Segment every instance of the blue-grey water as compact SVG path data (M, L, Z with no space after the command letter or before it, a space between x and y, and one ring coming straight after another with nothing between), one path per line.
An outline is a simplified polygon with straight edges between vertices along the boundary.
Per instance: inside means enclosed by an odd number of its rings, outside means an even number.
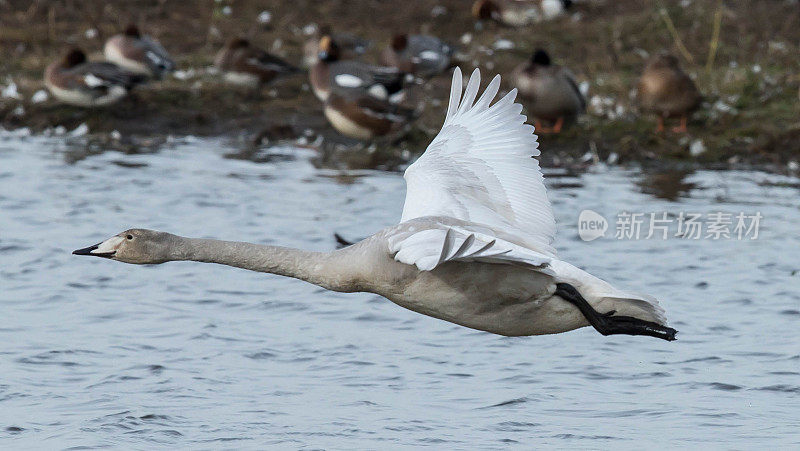
M83 447L233 449L293 448L378 449L430 446L440 449L543 448L747 448L759 445L783 449L800 447L800 191L797 180L758 172L696 172L677 176L598 166L576 175L553 172L547 182L559 225L556 246L561 257L615 284L659 296L680 336L677 342L627 336L604 337L589 328L553 336L507 338L471 330L407 311L375 295L332 293L299 281L215 265L186 262L142 267L69 254L135 225L181 234L287 245L318 250L333 249L332 232L360 238L399 220L405 186L400 174L369 172L346 174L313 168L310 151L291 149L264 150L256 162L225 157L237 151L224 141L183 139L148 154L100 152L56 139L4 135L0 138L0 449ZM622 211L636 212L763 214L758 239L614 239L616 215ZM590 208L610 219L608 236L586 243L577 237L577 215Z

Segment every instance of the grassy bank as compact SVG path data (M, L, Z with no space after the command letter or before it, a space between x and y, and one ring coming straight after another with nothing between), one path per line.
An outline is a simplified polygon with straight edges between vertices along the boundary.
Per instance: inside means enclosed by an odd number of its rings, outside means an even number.
M527 58L535 47L547 48L556 62L570 67L589 88L589 109L576 125L557 136L541 136L545 165L584 160L702 165L719 167L766 166L779 171L800 160L800 47L800 8L796 1L765 2L700 0L678 2L636 1L580 1L566 18L522 29L510 29L491 24L475 25L466 0L417 0L400 9L396 2L341 0L319 1L194 1L144 0L109 3L95 0L37 2L0 0L0 48L6 57L0 60L0 89L16 83L20 98L0 98L0 123L5 128L28 127L38 133L61 126L68 131L85 122L94 138L104 139L116 130L114 141L134 146L170 135L233 136L255 146L297 135L321 148L320 162L326 166L395 168L422 150L441 125L450 77L444 74L416 90L411 102L422 107L423 115L405 135L366 145L340 137L326 124L320 104L307 88L305 75L284 80L255 94L226 86L206 71L216 51L228 37L242 34L295 64L301 61L306 25L329 23L336 29L360 34L375 42L366 58L372 62L393 31L426 32L460 45L466 71L476 66L503 74ZM86 110L56 104L52 99L36 104L30 98L43 87L40 77L45 66L69 45L79 45L98 57L103 41L128 21L135 21L164 44L178 62L181 78L173 77L137 90L131 98L112 108ZM664 49L676 53L705 96L703 108L692 118L687 135L654 134L655 119L638 115L632 91L647 56ZM272 14L268 25L257 20L263 10ZM498 41L509 41L513 48L498 49Z

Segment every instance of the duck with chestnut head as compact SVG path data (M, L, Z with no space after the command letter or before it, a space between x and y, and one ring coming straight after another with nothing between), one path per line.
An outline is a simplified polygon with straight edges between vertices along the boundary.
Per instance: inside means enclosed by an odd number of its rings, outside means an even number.
M322 102L326 101L333 91L353 90L358 93L364 92L380 100L396 103L404 98L404 90L405 74L393 67L374 66L357 60L346 60L341 58L341 48L331 35L321 37L319 46L320 50L319 59L310 70L310 81L313 92Z
M122 33L113 36L107 40L104 46L104 58L134 73L160 80L166 74L175 70L175 64L168 53L160 43L151 37L140 33L139 28L134 24L129 24Z
M253 45L249 40L242 38L232 38L217 54L214 61L215 67L221 71L226 82L233 84L255 89L283 77L301 72L298 68L276 56L272 55L265 51Z
M319 61L320 47L320 41L323 36L330 36L336 42L339 48L341 58L346 60L353 59L357 59L363 56L372 45L371 41L350 33L340 32L334 32L329 25L323 25L315 28L304 44L303 49L303 61L304 67L310 68Z
M130 90L136 85L146 81L146 76L133 73L115 64L108 62L92 62L88 61L84 52L78 48L73 48L68 51L58 60L52 63L46 68L44 77L45 85L55 98L64 103L84 107L95 107L111 105L126 97Z
M403 72L410 73L420 77L426 78L434 76L444 72L452 66L453 47L438 38L427 35L396 34L392 38L391 42L383 51L381 55L381 63L387 66L394 67Z

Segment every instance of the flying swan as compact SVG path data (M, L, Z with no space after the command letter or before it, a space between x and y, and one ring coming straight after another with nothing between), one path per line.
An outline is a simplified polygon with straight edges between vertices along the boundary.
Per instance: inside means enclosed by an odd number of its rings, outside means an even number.
M250 243L191 238L145 229L131 229L90 247L73 251L77 255L91 255L134 264L158 264L170 261L193 261L214 263L297 278L337 292L374 292L409 310L475 329L507 336L522 336L559 333L590 325L603 335L620 334L645 335L674 341L677 330L666 326L665 312L653 297L620 290L556 257L552 244L556 225L536 156L540 154L533 126L526 124L521 105L515 103L516 88L490 106L500 87L500 76L495 76L479 99L480 72L475 69L462 96L462 73L457 67L453 76L450 99L443 127L422 156L404 172L408 188L401 221L349 247L330 252L316 252Z

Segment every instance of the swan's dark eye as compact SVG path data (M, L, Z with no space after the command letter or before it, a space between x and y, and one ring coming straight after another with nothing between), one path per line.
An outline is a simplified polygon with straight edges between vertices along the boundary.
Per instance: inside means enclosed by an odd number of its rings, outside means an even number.
M127 240L131 240L133 239L133 235L129 234L126 237Z

